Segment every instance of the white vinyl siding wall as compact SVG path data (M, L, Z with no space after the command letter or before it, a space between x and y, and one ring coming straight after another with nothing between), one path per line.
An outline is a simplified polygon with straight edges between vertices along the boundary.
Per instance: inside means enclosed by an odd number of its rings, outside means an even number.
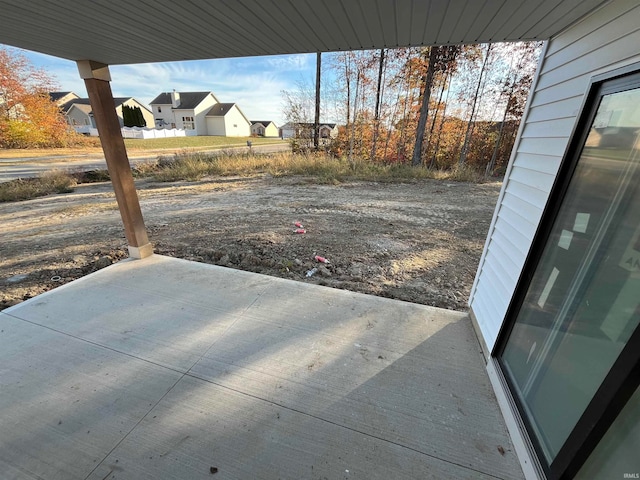
M188 109L173 109L172 112L172 117L171 122L175 122L175 128L180 129L185 129L182 118L189 117L195 117L194 110ZM170 128L170 125L167 127ZM164 108L163 111L164 114Z
M229 137L248 137L251 133L251 125L235 104L227 113L224 117L225 127L225 134Z
M153 105L151 106L154 119L152 125L147 125L152 128L158 127L161 128L171 128L171 123L175 123L175 121L171 106L170 104L166 105ZM158 125L159 120L163 121Z
M195 120L195 124L197 135L211 135L208 131L207 120L206 115L211 108L218 102L216 98L210 92L193 110L191 116L193 116Z
M532 98L524 118L519 141L515 147L496 209L470 299L470 304L487 347L493 348L538 224L592 77L640 61L640 6L637 0L614 0L583 19L572 27L550 40L546 48Z

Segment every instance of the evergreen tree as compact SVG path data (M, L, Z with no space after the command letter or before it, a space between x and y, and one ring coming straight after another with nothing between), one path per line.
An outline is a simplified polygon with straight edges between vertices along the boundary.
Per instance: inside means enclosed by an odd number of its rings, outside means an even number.
M140 107L136 106L132 108L135 115L135 118L136 126L141 127L146 127L147 125Z
M131 107L123 104L122 109L123 123L125 127L146 127L146 122L142 113L141 108L137 106Z
M133 125L132 119L131 116L131 110L129 106L125 105L122 106L122 111L123 123L124 127L132 127Z

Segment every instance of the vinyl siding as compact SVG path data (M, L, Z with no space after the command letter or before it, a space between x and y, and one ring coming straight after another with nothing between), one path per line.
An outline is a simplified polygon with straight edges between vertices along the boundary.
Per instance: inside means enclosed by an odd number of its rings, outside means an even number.
M550 192L566 149L592 77L640 61L640 7L637 0L613 0L549 41L546 47L532 95L522 125L519 139L514 149L471 294L470 302L483 338L489 349L493 348Z
M195 119L195 124L197 135L211 135L208 131L208 127L206 115L211 108L217 103L217 99L210 92L193 110L193 115Z
M173 109L172 112L173 118L172 122L175 122L175 128L180 129L184 129L183 117L192 117L196 118L195 115L194 110L190 109ZM197 121L196 124L196 131L197 129ZM198 134L202 134L199 131ZM163 111L164 114L164 108Z
M80 126L81 125L89 125L95 127L91 118L88 114L79 109L75 107L71 107L67 114L67 120L70 125Z
M226 136L233 137L248 137L251 133L251 125L235 104L224 117Z
M264 137L272 137L276 138L279 136L278 133L278 128L272 123L267 126Z

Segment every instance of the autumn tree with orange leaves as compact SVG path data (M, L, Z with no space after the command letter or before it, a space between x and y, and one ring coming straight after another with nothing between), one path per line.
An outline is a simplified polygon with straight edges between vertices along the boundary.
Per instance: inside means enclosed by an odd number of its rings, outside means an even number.
M56 83L43 69L35 68L24 55L5 48L0 48L0 148L22 148L61 147L76 143L80 140L79 136L70 129L58 107L50 98L49 93L59 87Z

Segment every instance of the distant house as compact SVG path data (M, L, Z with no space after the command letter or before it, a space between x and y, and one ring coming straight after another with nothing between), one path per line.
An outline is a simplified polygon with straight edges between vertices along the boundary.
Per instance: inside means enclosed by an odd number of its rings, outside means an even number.
M50 97L59 107L70 125L74 127L90 127L95 128L91 106L88 98L81 98L73 92L50 92ZM121 126L124 126L124 122L122 110L123 106L136 107L140 108L147 126L149 127L153 126L153 116L150 110L144 105L132 97L118 97L114 99L116 110Z
M251 132L251 123L235 103L218 103L211 108L206 114L206 124L208 135L215 135L233 137L244 136L250 136Z
M294 123L290 122L280 127L280 137L284 139L297 138L304 138L308 139L313 138L313 134L314 124L302 122ZM335 138L338 133L338 128L336 123L319 123L319 133L321 139L326 139Z
M329 123L327 124L321 124L319 127L319 134L320 138L325 139L335 138L338 134L338 129L337 124L333 123Z
M93 118L91 106L87 103L72 103L63 110L66 119L69 124L74 127L81 126L85 126L95 128L95 124Z
M267 137L279 137L279 130L275 123L271 121L251 121L251 134L256 136Z
M68 91L66 92L49 92L50 100L57 104L55 105L61 106L75 99L79 99L79 96L73 92Z
M150 103L151 104L155 128L175 128L189 130L195 130L197 135L209 135L206 116L213 106L220 103L212 92L165 92L160 94Z

